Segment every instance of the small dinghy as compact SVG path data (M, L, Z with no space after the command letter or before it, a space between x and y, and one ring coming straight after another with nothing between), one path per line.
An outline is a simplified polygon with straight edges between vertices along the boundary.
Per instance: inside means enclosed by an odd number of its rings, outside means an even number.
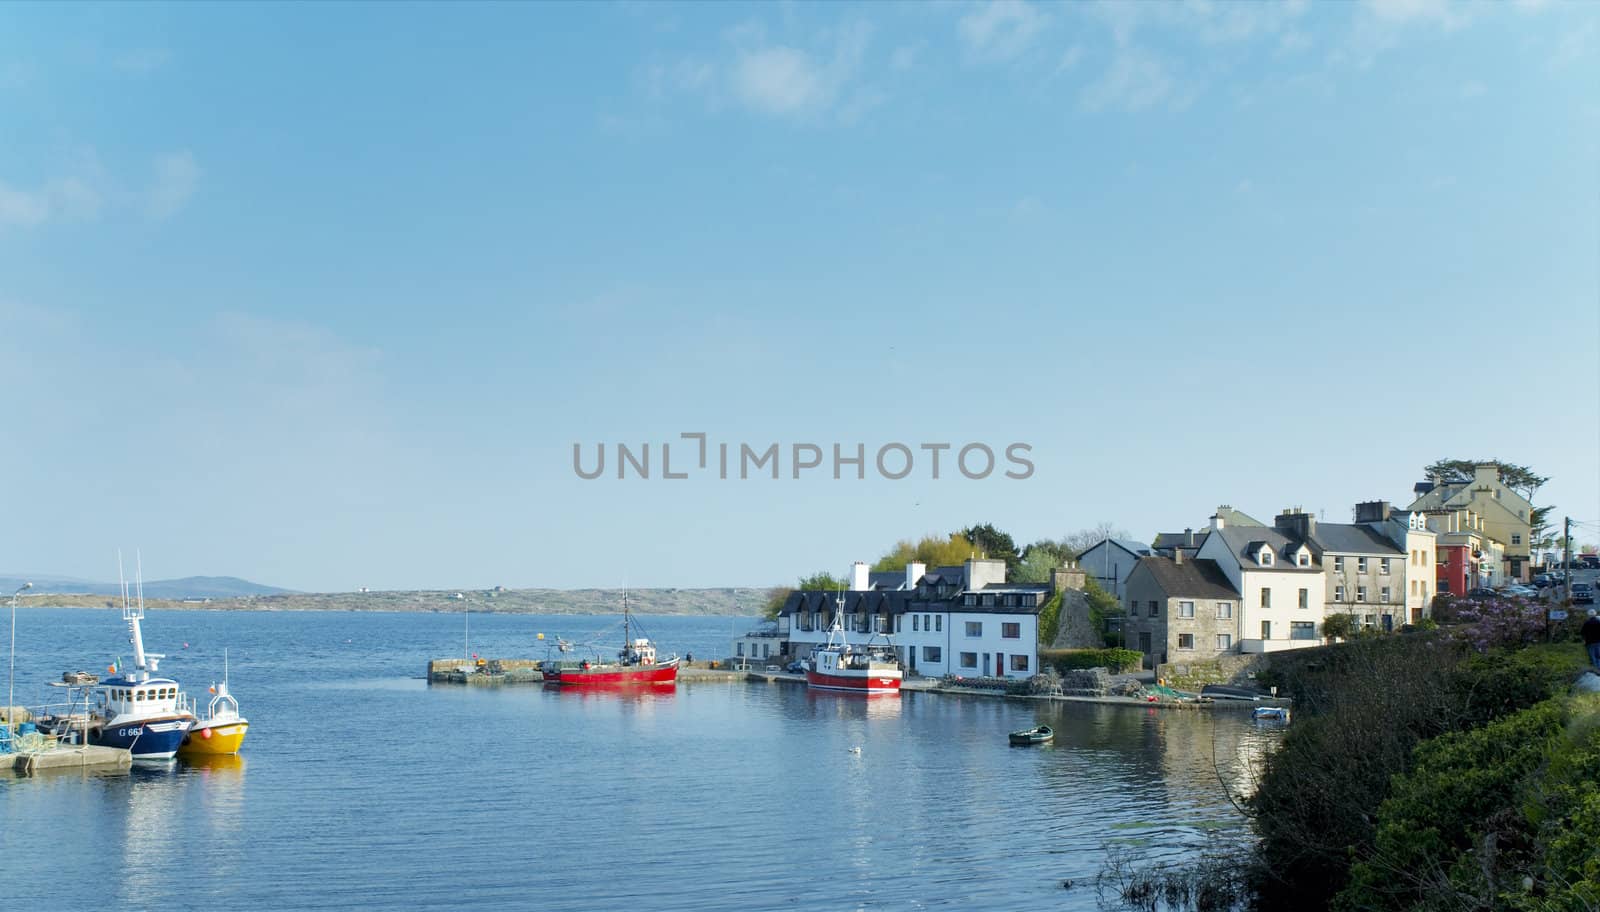
M1012 745L1032 745L1050 742L1055 734L1049 726L1042 725L1030 730L1011 732L1008 739Z
M1263 706L1254 708L1252 715L1255 720L1262 720L1288 722L1290 718L1290 710L1285 707L1271 707Z

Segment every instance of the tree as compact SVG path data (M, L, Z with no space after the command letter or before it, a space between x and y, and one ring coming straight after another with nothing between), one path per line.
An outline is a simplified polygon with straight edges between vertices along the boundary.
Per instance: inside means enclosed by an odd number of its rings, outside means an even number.
M1103 589L1091 575L1085 578L1084 592L1089 609L1090 622L1097 635L1105 636L1108 617L1121 615L1121 605L1115 597Z
M987 523L980 525L974 525L961 531L960 535L977 548L980 554L988 558L1004 560L1007 566L1008 574L1016 568L1020 560L1014 540L1009 534L997 529L992 524Z
M915 542L908 539L897 542L895 546L872 565L872 570L881 572L900 570L909 562L921 562L929 567L961 565L965 560L976 556L976 549L972 542L959 533L953 533L947 536L928 535Z
M778 587L768 590L763 615L767 620L775 620L781 613L783 607L790 595L797 591L841 591L848 588L848 584L825 571L819 571L797 581L797 586L793 589Z
M1498 466L1499 480L1531 502L1538 489L1548 481L1549 477L1539 475L1528 467L1497 460L1474 460L1440 459L1424 468L1425 477L1437 484L1466 482L1474 478L1474 465L1494 461Z
M1010 576L1014 581L1020 583L1044 583L1049 581L1051 572L1064 564L1069 557L1063 555L1062 551L1055 548L1035 547L1036 543L1026 548L1015 572Z
M1068 535L1062 539L1062 544L1072 549L1075 557L1106 538L1120 539L1132 538L1128 531L1108 521L1103 521L1092 527L1081 529Z

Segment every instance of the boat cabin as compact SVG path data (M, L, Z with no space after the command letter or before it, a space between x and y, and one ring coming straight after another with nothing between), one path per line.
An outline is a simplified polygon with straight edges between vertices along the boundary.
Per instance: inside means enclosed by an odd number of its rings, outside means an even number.
M636 638L619 654L623 665L653 664L656 662L656 651L649 638Z
M174 713L186 711L187 698L181 691L177 682L169 679L156 678L140 681L124 678L108 678L100 683L100 709L109 720L126 715L146 716L163 713Z

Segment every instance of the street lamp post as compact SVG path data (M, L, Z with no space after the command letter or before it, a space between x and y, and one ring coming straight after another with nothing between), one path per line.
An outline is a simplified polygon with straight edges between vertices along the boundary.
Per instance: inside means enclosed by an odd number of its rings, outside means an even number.
M8 673L8 698L6 706L6 724L8 733L15 731L14 712L14 670L15 648L15 622L17 601L21 594L32 587L34 583L30 581L25 583L15 591L10 598L11 631L10 654Z

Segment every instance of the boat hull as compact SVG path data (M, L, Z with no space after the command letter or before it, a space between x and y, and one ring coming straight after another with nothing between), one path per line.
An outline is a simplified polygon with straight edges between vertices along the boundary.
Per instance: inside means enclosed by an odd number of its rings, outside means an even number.
M152 719L109 723L90 735L90 744L128 750L133 760L166 760L174 757L193 721L191 717Z
M898 675L879 672L867 672L853 673L845 672L833 673L808 670L806 675L808 688L836 692L867 694L899 694L901 689L901 679Z
M676 684L678 667L676 661L668 664L649 666L629 666L598 664L585 669L564 668L557 671L554 683L563 686L661 686Z
M197 722L182 741L178 749L179 756L208 756L236 754L241 746L249 727L249 722L242 720L214 724L206 721Z

